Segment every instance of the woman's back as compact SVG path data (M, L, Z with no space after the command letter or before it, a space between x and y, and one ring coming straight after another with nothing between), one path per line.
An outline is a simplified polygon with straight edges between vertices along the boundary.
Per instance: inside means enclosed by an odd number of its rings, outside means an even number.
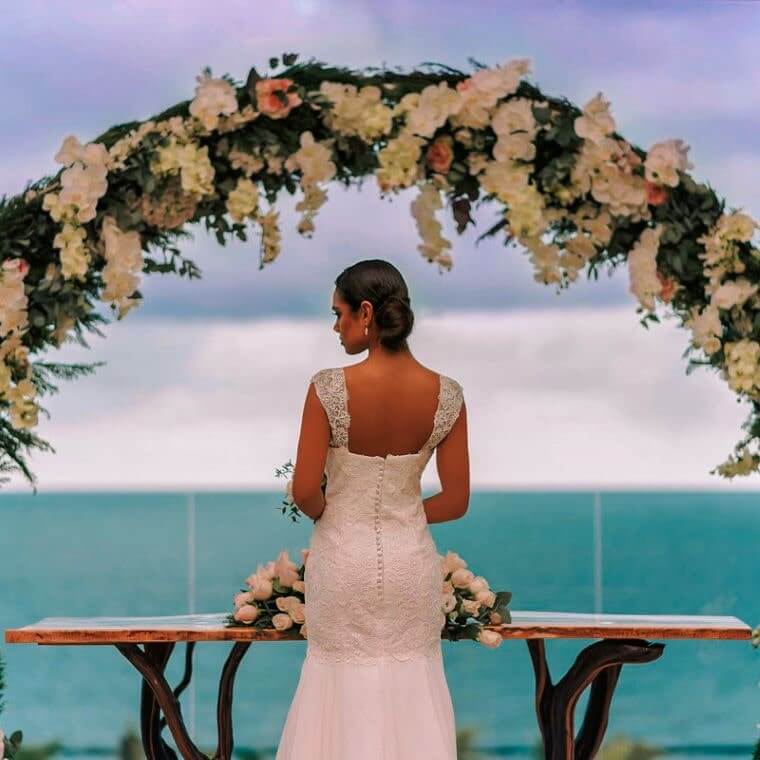
M351 419L348 448L352 452L373 456L390 454L418 453L430 436L441 392L441 375L419 364L405 363L404 367L385 366L379 367L367 361L344 368L348 411Z

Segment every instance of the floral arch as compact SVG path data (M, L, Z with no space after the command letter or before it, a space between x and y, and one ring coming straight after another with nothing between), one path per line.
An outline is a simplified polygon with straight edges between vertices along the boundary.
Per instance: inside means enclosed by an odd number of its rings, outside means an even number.
M752 241L758 224L741 210L728 211L713 189L689 176L688 146L676 138L655 144L646 152L617 135L609 104L599 92L580 109L564 98L549 97L527 80L529 60L518 59L490 68L471 59L473 74L428 63L409 73L385 69L349 70L288 54L270 60L267 76L252 68L244 85L226 75L216 79L207 67L197 79L195 96L144 122L120 123L86 145L68 135L55 157L63 169L0 201L0 472L18 470L35 485L24 455L32 449L55 450L35 433L44 394L58 391L54 381L92 372L98 364L62 364L29 358L69 339L87 346L83 334L109 321L94 309L98 301L109 303L119 320L140 303L139 285L142 274L174 273L194 279L200 271L174 244L189 234L183 226L202 221L222 245L233 236L245 241L252 224L260 238L260 269L276 259L281 250L277 204L279 192L300 193L298 233L311 237L318 209L327 201L326 183L359 184L371 174L385 197L415 186L411 208L421 239L419 253L444 271L454 265L437 214L447 204L461 234L470 223L472 206L491 202L498 209L496 223L477 239L496 236L525 248L535 269L535 281L566 289L583 269L590 278L626 262L642 325L659 322L658 307L691 332L687 372L702 364L715 368L750 409L743 438L724 462L710 471L725 477L750 474L760 467L760 251Z

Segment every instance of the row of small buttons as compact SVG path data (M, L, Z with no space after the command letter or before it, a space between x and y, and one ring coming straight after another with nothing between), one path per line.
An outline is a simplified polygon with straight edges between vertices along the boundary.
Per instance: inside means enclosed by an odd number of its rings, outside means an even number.
M381 534L380 519L380 511L381 489L385 463L383 461L381 468L376 487L375 531L376 535L376 543L378 562L377 587L379 599L382 600L383 590L383 560Z

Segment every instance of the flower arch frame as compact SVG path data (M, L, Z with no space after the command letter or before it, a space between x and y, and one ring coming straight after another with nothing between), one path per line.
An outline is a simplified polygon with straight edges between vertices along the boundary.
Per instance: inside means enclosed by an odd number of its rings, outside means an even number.
M20 471L35 486L25 455L33 449L55 451L33 431L44 408L38 398L58 390L54 382L92 372L99 364L63 364L29 358L72 339L87 347L85 333L109 321L94 305L106 302L120 320L141 302L141 276L165 272L198 279L200 272L175 244L189 234L184 225L203 222L222 245L234 237L246 241L252 224L260 235L260 270L277 259L281 251L277 196L300 192L298 232L309 238L330 182L359 185L372 174L384 197L415 187L411 208L421 240L418 252L443 272L454 265L437 213L447 205L460 234L472 223L471 209L487 203L498 207L497 221L477 239L500 236L505 245L520 245L530 257L536 282L565 289L583 272L596 280L600 268L626 265L643 327L667 315L691 332L686 373L703 364L719 372L739 398L751 406L743 438L724 462L709 472L728 478L758 471L760 462L760 253L754 239L758 225L746 212L726 207L710 186L689 176L688 146L679 138L658 142L645 152L618 135L608 101L599 93L580 108L563 98L549 97L527 79L530 61L519 58L491 68L471 59L472 74L431 62L410 72L373 68L356 71L286 54L269 60L269 75L251 69L245 83L203 69L194 96L147 120L117 125L85 145L68 135L54 159L63 165L59 173L29 184L20 195L0 198L0 472Z

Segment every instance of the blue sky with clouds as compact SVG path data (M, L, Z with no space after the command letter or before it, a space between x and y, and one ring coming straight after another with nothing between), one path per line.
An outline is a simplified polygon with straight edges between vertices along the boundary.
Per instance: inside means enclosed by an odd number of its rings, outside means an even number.
M560 295L534 282L526 256L494 239L473 245L496 211L480 209L477 228L459 237L447 219L444 230L453 243L453 270L443 273L419 256L409 194L382 201L369 180L360 192L333 186L310 241L297 235L291 197L282 202L283 254L261 271L254 241L221 247L198 227L183 249L204 271L201 282L156 275L142 285L146 302L108 332L119 352L94 338L94 350L83 356L71 347L61 353L90 360L110 358L97 378L68 385L49 404L53 418L40 430L60 451L37 462L42 484L92 485L88 458L105 456L91 442L110 413L123 434L113 441L113 460L100 466L101 484L270 484L273 467L295 447L304 384L315 368L351 362L334 345L329 308L334 277L346 265L369 256L389 259L403 271L423 320L413 351L452 376L468 378L478 459L473 470L475 483L714 482L703 474L732 447L742 415L717 377L683 378L680 357L686 338L665 327L613 344L600 336L606 322L638 328L625 270L591 283L580 280ZM729 204L760 218L760 66L757 54L760 2L452 2L284 0L275 4L165 0L86 3L35 0L6 7L0 34L0 93L2 97L0 194L20 193L27 181L58 170L53 157L68 133L85 142L119 122L146 118L193 94L196 76L204 66L244 81L250 66L266 69L269 57L290 50L331 63L357 67L442 62L469 71L468 56L491 65L519 57L532 59L531 79L550 95L563 95L581 105L600 91L610 100L618 131L643 149L660 140L679 137L691 146L692 175L710 182ZM495 389L481 379L500 366L504 420L539 403L536 378L557 374L579 384L562 405L565 423L550 416L544 423L558 425L569 449L584 420L610 420L610 409L620 410L619 386L611 385L622 363L633 370L656 357L668 382L639 401L654 406L661 438L676 435L688 414L682 408L674 418L672 398L708 392L721 422L699 450L671 454L671 469L630 471L615 456L601 467L581 455L544 448L548 466L499 467L485 452L497 448L499 460L510 448L487 423ZM254 466L242 462L204 478L183 468L179 454L170 473L150 461L133 460L131 477L122 470L137 442L158 434L173 442L182 428L185 444L202 455L202 425L214 425L236 382L218 376L210 391L200 345L212 346L231 363L237 361L249 387L268 387L288 366L292 385L265 415L255 401L239 410L246 428L261 431ZM566 360L610 380L597 387L556 366L557 354L532 350L558 341L574 347ZM162 393L177 394L175 416L158 423L153 405ZM449 340L459 351L434 348L436 326L455 325ZM478 355L466 350L474 335L489 336ZM511 360L520 340L526 364L518 371ZM620 418L610 440L636 421ZM653 444L642 428L638 455ZM142 428L117 417L126 408ZM151 335L165 348L157 355ZM186 351L171 352L172 339ZM547 437L533 429L536 442Z

